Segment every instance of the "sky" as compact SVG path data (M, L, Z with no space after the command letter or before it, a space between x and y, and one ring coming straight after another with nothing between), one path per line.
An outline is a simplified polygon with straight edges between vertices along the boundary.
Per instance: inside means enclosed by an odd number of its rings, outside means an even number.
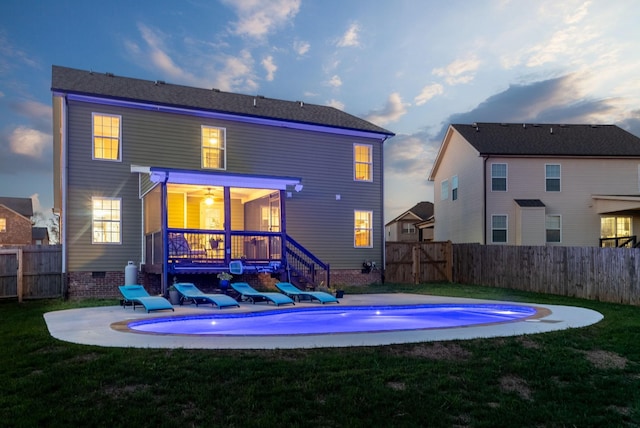
M0 196L33 197L35 210L48 217L53 204L51 65L57 65L150 80L332 106L386 128L397 135L384 143L385 223L422 201L433 201L433 184L427 180L448 124L473 122L614 124L640 137L640 5L638 0L296 0L112 0L106 3L88 0L3 0L0 4Z

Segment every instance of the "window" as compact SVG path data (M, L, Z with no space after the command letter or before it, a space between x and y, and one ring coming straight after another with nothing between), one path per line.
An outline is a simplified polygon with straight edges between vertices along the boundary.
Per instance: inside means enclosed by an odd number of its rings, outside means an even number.
M93 243L121 243L121 200L118 198L108 198L94 197L92 200L92 227Z
M212 169L226 169L226 134L225 129L212 127L202 126L202 167Z
M357 248L372 248L373 246L372 212L373 211L354 211L354 246Z
M560 177L561 179L560 170L560 164L546 164L545 167L546 191L549 192L559 192L561 187L560 186Z
M492 243L507 243L507 215L492 215Z
M441 192L440 197L441 195L441 200L447 200L449 196L449 185L448 180L443 180L441 183Z
M402 233L405 234L414 234L416 233L416 229L414 224L412 223L403 223L402 226Z
M93 159L110 160L121 161L121 116L92 113L93 129Z
M561 215L546 215L546 243L561 243Z
M631 228L632 218L630 217L601 217L601 238L605 238L628 237L632 234Z
M452 200L457 200L458 198L458 177L457 175L452 177L452 185L451 183L452 190L451 197L452 195Z
M354 144L354 181L372 181L372 145Z
M507 191L507 164L491 164L491 191Z
M7 230L7 223L6 218L0 218L0 233L6 232Z

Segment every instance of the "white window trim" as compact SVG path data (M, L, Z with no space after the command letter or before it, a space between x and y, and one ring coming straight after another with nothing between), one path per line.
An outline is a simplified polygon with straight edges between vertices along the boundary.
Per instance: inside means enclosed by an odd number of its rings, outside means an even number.
M373 145L367 144L357 143L353 143L353 180L357 182L372 182L374 173L373 168ZM356 175L357 167L358 164L365 164L365 163L369 165L370 179L358 179ZM368 162L357 161L355 155L356 151L356 147L367 147L370 156Z
M509 240L509 232L508 215L506 214L492 214L491 217L491 243L494 244L508 244ZM505 228L506 233L504 242L500 241L494 241L493 238L493 232L494 230L493 221L494 217L499 217L497 216L504 217L505 217L506 221ZM502 229L494 229L496 230L504 230Z
M357 208L354 212L354 218L353 216L354 221L353 228L354 235L353 236L353 244L355 249L360 249L373 248L373 210L357 210ZM360 246L356 245L356 232L362 229L357 229L355 224L356 214L359 213L368 213L371 223L368 229L369 235L369 240L370 244L367 246Z
M99 197L95 196L91 198L91 243L94 245L121 245L122 243L123 227L122 198L110 197ZM116 200L120 202L120 222L119 220L120 227L119 238L118 242L98 242L94 241L94 225L95 221L94 216L94 207L93 209L95 199L106 200Z
M490 164L490 171L491 175L490 188L491 192L507 192L508 190L508 164L503 162L498 162ZM503 177L494 177L493 172L493 165L505 165L505 176ZM496 178L504 178L505 180L505 190L494 190L493 187L493 179Z
M561 164L557 163L546 163L545 166L545 192L553 193L557 193L561 192L562 188L562 171ZM547 189L547 180L550 179L558 179L559 183L559 190L555 191L555 190L551 191ZM556 166L556 164L559 168L559 177L548 177L547 174L547 166Z
M562 242L562 234L563 236L562 229L562 216L558 214L547 214L545 218L545 221L547 216L548 217L558 217L559 219L559 229L560 237L559 241L547 241L546 238L546 234L547 230L557 230L555 229L550 229L546 227L546 221L545 222L545 242L548 244L561 244Z
M111 162L122 162L123 145L122 144L122 115L111 114L96 112L92 112L91 130L92 136L91 140L92 152L92 160ZM115 117L119 118L118 145L118 159L109 159L100 157L96 157L95 150L95 139L96 135L94 134L95 120L95 116Z
M200 149L201 165L202 169L211 170L227 170L227 158L226 135L226 128L222 127L207 125L201 125L200 138ZM204 149L205 149L203 137L203 132L205 128L208 129L214 129L219 130L222 136L222 142L221 149L223 153L223 166L218 168L215 167L205 166L205 158L203 155Z

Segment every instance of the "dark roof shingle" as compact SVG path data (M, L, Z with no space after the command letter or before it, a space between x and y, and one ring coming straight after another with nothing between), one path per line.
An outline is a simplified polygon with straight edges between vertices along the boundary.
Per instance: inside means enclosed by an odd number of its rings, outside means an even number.
M33 217L33 204L31 198L7 197L0 197L0 205L3 205L12 210L23 216L28 217Z
M481 155L512 155L516 156L537 155L562 156L594 156L601 157L640 156L640 138L614 125L603 125L523 124L476 123L472 124L451 124Z
M166 106L178 107L250 117L266 118L275 120L317 125L382 134L393 137L393 133L381 127L332 107L263 97L225 92L213 89L206 89L170 84L160 81L152 81L116 76L111 73L100 73L80 70L53 65L52 70L52 91L80 95L87 95L127 101L144 102Z

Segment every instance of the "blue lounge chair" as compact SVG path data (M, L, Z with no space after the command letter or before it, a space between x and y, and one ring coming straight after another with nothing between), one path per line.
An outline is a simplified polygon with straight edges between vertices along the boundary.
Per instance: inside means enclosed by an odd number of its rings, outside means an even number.
M231 297L223 294L208 294L204 293L193 284L191 283L177 283L173 284L176 289L182 296L181 303L185 300L191 300L198 306L199 303L211 303L219 308L228 307L240 307L239 303Z
M338 299L329 293L317 291L318 292L309 292L301 290L294 285L290 283L285 282L276 283L276 286L281 292L295 300L297 299L299 303L301 299L310 300L316 300L322 304L327 303L339 303Z
M168 300L163 297L157 296L150 296L143 286L139 285L124 285L119 287L119 289L124 298L124 303L132 303L134 311L137 304L141 305L146 309L148 313L152 311L170 309L174 311L172 304Z
M285 304L291 304L295 305L295 302L289 297L281 293L273 292L260 292L251 287L248 283L239 282L237 283L231 283L230 286L243 298L248 300L254 304L261 301L272 302L277 306Z

